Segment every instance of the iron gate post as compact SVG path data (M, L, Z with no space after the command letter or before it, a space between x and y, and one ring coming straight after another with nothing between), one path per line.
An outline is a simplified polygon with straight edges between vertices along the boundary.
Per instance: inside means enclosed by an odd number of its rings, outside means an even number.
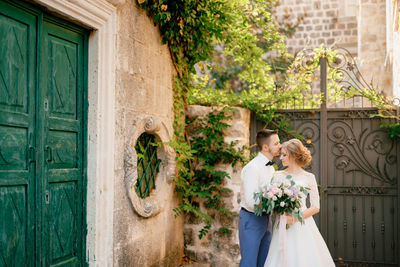
M320 88L322 96L320 111L320 147L321 151L328 151L327 122L327 104L328 100L327 89L327 57L320 57ZM323 236L327 237L328 231L328 210L327 212L328 204L327 200L328 190L327 186L328 176L328 167L327 163L328 157L327 153L320 153L320 168L321 196L321 232ZM328 240L325 241L328 242Z

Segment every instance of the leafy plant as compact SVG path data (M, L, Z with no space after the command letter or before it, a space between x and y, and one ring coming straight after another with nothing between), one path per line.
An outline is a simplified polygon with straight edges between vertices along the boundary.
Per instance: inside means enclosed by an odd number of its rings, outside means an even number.
M220 163L230 164L234 166L238 163L244 163L246 159L243 154L244 147L236 148L237 142L224 143L224 133L229 127L228 123L232 118L233 109L225 108L219 111L214 111L203 118L197 118L189 122L187 127L195 127L197 135L190 137L191 155L187 157L186 163L189 170L187 173L186 167L183 171L185 175L184 179L177 179L176 190L183 201L178 208L174 209L176 217L188 212L192 216L196 216L200 217L205 225L198 235L200 239L208 232L214 219L208 212L212 210L226 214L232 213L224 207L222 196L231 190L223 186L226 179L230 179L229 174L217 168ZM202 203L204 208L203 210L198 203Z
M388 134L391 139L396 139L400 138L400 119L399 115L396 114L395 110L391 109L384 109L379 111L377 114L373 114L372 113L371 118L378 117L384 120L380 123L380 127L387 130Z
M217 230L218 235L222 236L223 235L228 235L232 233L232 230L229 229L225 227L222 227L218 229L218 232Z

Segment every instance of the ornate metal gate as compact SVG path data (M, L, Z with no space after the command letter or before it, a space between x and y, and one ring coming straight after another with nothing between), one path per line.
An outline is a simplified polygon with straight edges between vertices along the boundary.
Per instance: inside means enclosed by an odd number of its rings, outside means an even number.
M396 266L400 265L398 212L399 206L399 186L398 179L400 175L400 142L389 139L388 134L379 127L380 118L371 118L371 114L377 113L377 109L373 107L350 107L332 108L327 100L317 109L302 109L280 110L282 114L289 119L295 130L304 135L304 143L310 150L313 156L313 160L308 170L315 174L320 185L321 207L321 212L314 217L334 259L338 266ZM329 62L323 57L320 61L321 67L321 92L326 94L327 82L327 69ZM258 121L253 116L251 126L251 141L253 145L256 131L264 127L263 123ZM360 73L353 72L356 82L360 82ZM353 84L353 87L361 85Z

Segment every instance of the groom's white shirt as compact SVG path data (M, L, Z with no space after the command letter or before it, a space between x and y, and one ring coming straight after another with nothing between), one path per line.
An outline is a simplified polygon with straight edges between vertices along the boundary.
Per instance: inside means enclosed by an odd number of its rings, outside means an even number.
M244 208L249 211L254 212L254 205L257 204L254 199L254 192L261 192L265 185L269 184L275 171L274 166L266 166L266 163L271 160L261 153L259 153L256 157L249 162L242 170L241 175L241 201L240 205Z

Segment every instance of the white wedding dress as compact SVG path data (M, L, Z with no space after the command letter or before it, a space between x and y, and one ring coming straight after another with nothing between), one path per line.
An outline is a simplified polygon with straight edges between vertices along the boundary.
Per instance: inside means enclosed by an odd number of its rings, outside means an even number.
M283 267L281 256L286 255L286 267L336 267L325 242L318 229L312 216L304 220L304 224L297 222L290 225L289 229L286 230L286 245L282 246L282 238L276 222L273 228L272 238L267 258L264 267ZM297 175L291 175L297 185L310 188L308 192L310 195L310 204L315 207L320 208L318 189L314 174L305 172ZM279 171L274 174L272 182L278 181L290 184L290 180L285 177L289 174L283 171ZM303 196L301 206L301 210L307 209L306 200ZM282 248L286 250L283 254Z

